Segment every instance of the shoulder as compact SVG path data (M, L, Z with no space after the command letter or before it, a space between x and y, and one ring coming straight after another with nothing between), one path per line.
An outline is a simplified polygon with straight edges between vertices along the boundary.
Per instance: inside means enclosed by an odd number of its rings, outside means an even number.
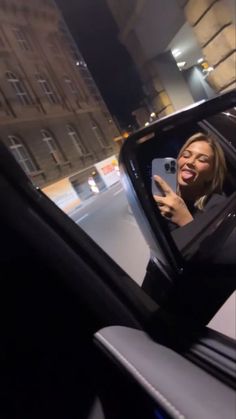
M227 197L225 195L221 194L214 193L207 201L204 207L204 211L211 209L221 204L227 200Z

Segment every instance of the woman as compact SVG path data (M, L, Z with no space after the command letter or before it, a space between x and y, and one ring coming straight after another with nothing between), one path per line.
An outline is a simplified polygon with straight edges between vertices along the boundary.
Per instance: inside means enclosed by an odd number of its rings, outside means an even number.
M215 206L223 199L222 190L226 172L226 164L224 154L219 144L209 136L203 133L197 133L190 137L183 146L177 158L177 192L176 194L160 176L153 177L163 192L165 196L153 195L162 215L177 226L181 227L192 221L195 215Z
M181 149L177 158L177 192L175 193L165 181L159 176L153 177L163 192L164 196L153 195L162 215L169 221L168 224L171 230L186 225L191 222L194 218L220 204L226 198L222 194L223 185L226 173L226 164L224 154L219 144L206 134L202 133L196 133L188 139ZM162 274L158 271L155 263L151 259L146 270L146 274L142 286L143 289L158 302L161 301L162 289L164 290L166 281Z

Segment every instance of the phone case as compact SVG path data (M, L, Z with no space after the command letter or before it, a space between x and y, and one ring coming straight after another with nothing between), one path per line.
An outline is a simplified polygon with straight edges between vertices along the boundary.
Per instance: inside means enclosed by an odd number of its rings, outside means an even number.
M163 192L154 179L154 175L159 175L162 179L166 181L175 193L176 192L177 180L176 178L177 174L177 168L176 159L168 157L164 158L158 158L153 160L152 163L152 194L155 195L159 195L163 196L164 194Z

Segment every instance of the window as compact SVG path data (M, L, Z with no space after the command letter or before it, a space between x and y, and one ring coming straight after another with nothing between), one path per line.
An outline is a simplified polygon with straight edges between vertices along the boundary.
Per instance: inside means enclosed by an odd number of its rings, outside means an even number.
M40 86L49 103L54 105L59 103L58 97L52 87L49 81L40 74L36 74L36 79Z
M15 158L27 174L32 174L38 171L38 169L33 161L30 156L29 153L26 148L18 137L11 135L8 136L9 143L9 147L11 151Z
M80 157L81 156L88 154L89 154L88 151L83 143L80 138L76 130L71 125L67 125L67 128L68 134L72 141Z
M103 148L108 146L107 141L103 133L97 123L92 119L91 124L91 126L95 136L99 143Z
M52 157L53 161L58 165L62 164L63 159L62 156L61 152L58 145L57 145L56 141L52 135L48 130L41 130L41 133L43 141L44 141L48 148L49 152Z
M67 77L65 77L64 80L69 89L71 93L75 95L78 94L78 91L75 85L72 81L72 80Z
M30 105L32 105L32 100L28 93L24 84L23 81L18 78L15 74L11 72L7 72L6 75L6 77L8 81L11 85L21 105L25 106Z
M31 51L32 49L30 44L27 38L24 30L23 29L15 28L14 27L13 31L18 43L20 47L23 51Z
M80 73L86 85L89 92L93 98L96 102L101 102L101 97L96 85L87 68L87 65L82 61L77 62L77 64L80 70Z

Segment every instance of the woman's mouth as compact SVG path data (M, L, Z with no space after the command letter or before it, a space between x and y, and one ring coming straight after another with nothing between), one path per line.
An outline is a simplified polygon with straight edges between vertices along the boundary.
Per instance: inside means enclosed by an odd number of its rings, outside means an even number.
M182 169L181 172L181 176L184 181L187 181L194 180L196 176L196 172L188 169Z

